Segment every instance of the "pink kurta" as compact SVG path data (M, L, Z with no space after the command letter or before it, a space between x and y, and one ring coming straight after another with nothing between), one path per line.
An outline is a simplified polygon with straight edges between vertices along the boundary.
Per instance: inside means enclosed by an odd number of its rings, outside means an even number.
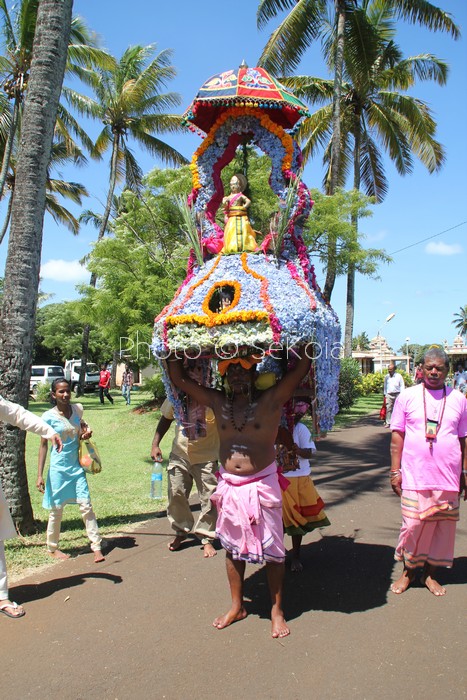
M464 396L451 388L446 388L446 402L440 428L431 452L429 442L425 437L425 415L423 403L423 384L403 390L396 401L391 421L391 429L405 433L401 467L403 489L416 490L430 489L452 491L459 491L461 469L461 452L459 438L467 436L467 402ZM439 420L443 402L443 390L426 390L426 418Z

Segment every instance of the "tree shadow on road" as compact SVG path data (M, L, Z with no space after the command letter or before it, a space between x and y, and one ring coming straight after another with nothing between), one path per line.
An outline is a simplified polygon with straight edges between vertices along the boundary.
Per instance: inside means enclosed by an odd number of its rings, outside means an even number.
M67 590L85 583L89 579L106 580L114 584L120 584L123 580L121 576L102 572L91 573L87 572L82 574L78 574L66 577L57 578L37 584L25 584L12 587L11 591L22 603L25 603L46 598L61 590Z
M368 610L385 605L392 577L394 563L394 548L385 545L369 544L355 541L354 537L336 536L323 536L321 540L301 547L301 557L304 568L303 573L293 573L287 567L285 582L285 611L287 619L294 619L306 612L313 610L340 612L349 614ZM245 582L245 597L252 602L246 604L248 611L266 617L270 617L269 596L264 567L248 577Z
M326 491L326 505L332 507L353 500L365 493L390 493L388 478L390 459L390 431L382 429L379 421L373 416L368 416L366 420L362 420L352 427L339 430L330 434L328 439L324 439L317 444L316 464L313 465L312 476L315 486ZM356 431L359 426L367 430L358 434L358 440L355 439Z

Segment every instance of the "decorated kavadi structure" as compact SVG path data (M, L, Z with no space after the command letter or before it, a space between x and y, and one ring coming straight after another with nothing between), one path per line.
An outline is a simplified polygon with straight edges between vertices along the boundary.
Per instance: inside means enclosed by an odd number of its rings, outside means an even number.
M258 388L265 388L294 362L292 348L308 344L308 352L314 359L310 373L300 391L311 399L314 432L318 434L331 428L337 411L340 329L336 314L321 295L302 235L303 226L313 205L308 189L300 178L301 152L293 134L300 120L308 114L306 107L263 69L244 66L214 76L204 83L184 116L186 125L204 139L192 158L191 166L193 185L188 201L199 241L198 255L192 248L185 279L172 300L154 320L153 352L161 365L168 396L173 404L177 421L187 424L187 402L169 380L164 359L172 351L195 358L203 367L205 385L211 385L216 376L217 361L235 355L260 353ZM221 176L222 169L234 158L237 147L247 141L268 155L271 161L270 186L277 197L277 214L271 224L270 231L254 250L241 245L247 211L235 212L235 196L231 195L229 212ZM235 216L236 243L226 251L223 230L214 219L222 203L226 212Z

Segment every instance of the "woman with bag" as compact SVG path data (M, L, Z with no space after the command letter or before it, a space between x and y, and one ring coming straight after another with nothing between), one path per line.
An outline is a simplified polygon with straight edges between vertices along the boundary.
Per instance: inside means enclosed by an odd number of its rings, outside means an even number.
M4 547L4 539L16 538L18 534L14 525L2 487L0 482L0 613L14 619L22 617L26 614L22 607L9 599L7 570ZM9 401L0 396L0 420L23 430L35 433L43 437L51 440L56 450L60 452L62 448L62 443L58 434L48 425L32 413L18 404Z
M44 484L43 475L47 452L47 441L42 438L39 450L37 489L44 494L43 507L50 509L47 531L47 550L50 555L60 559L66 559L70 556L59 550L58 545L64 504L71 503L79 506L96 564L105 560L102 554L102 540L99 534L96 518L91 503L90 495L85 473L79 461L79 448L80 440L89 440L93 432L82 418L84 407L80 404L71 404L71 385L67 380L60 378L53 381L51 389L51 402L54 406L42 415L42 419L56 430L62 439L63 447L61 453L51 449L50 462L46 485Z

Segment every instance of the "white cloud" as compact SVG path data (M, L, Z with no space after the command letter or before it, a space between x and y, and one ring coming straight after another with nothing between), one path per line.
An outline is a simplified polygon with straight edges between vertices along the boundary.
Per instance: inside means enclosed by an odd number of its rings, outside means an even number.
M57 261L52 259L42 265L40 271L40 277L44 280L51 280L59 282L66 282L77 283L87 281L90 275L86 268L77 260L67 261L58 259Z
M365 236L365 240L370 243L375 243L383 240L386 239L387 235L387 231L385 230L380 230L380 231L370 234L366 234Z
M441 241L437 242L431 242L426 245L425 250L427 254L435 255L448 256L456 255L462 252L462 247L458 244L447 244Z

